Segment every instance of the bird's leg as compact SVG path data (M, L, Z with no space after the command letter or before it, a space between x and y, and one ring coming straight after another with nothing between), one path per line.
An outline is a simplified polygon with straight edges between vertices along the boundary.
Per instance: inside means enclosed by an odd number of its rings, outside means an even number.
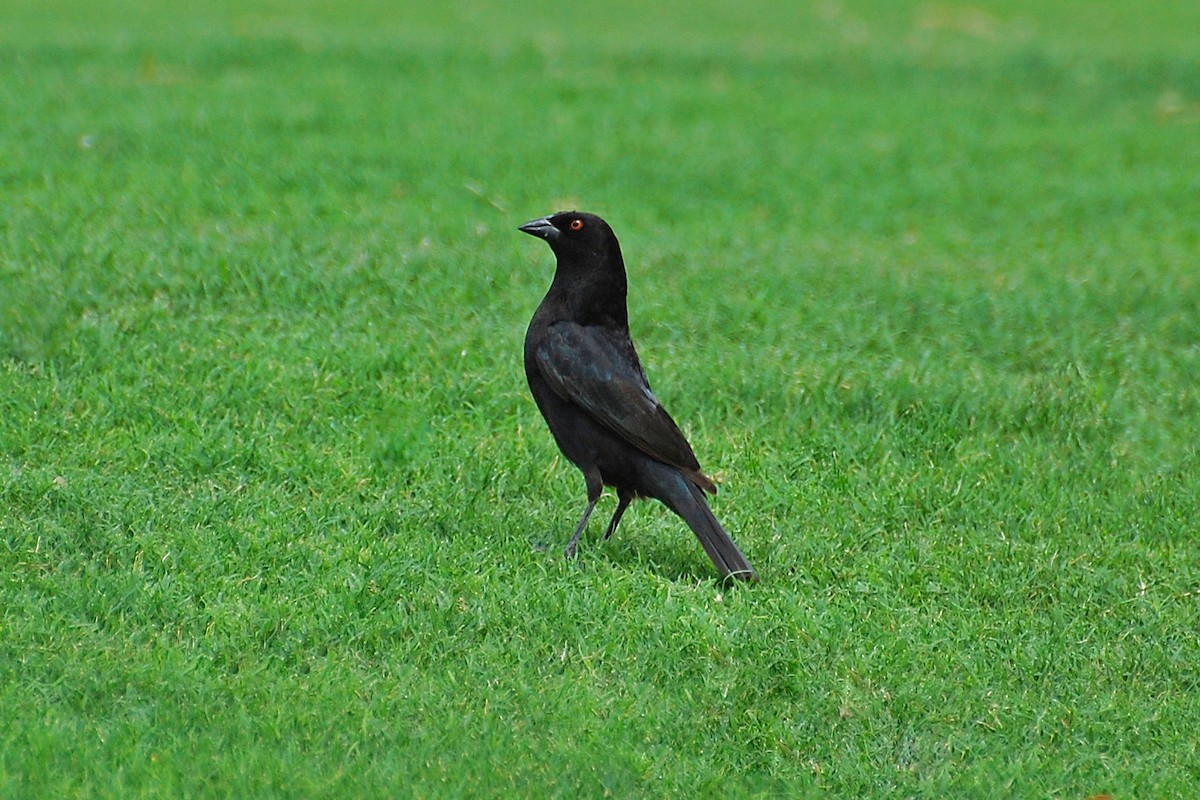
M627 493L623 490L618 490L618 504L605 532L603 539L605 540L609 539L615 531L625 511L631 502L634 496L632 493Z
M587 522L595 507L597 500L590 500L574 532L565 549L564 554L567 560L575 558L577 546Z
M576 556L577 545L587 524L589 518L593 511L602 492L603 484L598 474L594 475L585 472L585 479L587 486L588 504L564 552L565 557L569 560Z

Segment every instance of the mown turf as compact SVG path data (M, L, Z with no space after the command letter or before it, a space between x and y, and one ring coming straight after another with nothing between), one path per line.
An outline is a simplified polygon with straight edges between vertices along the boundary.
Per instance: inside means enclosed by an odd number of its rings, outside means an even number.
M88 4L58 1L0 8L0 631L0 795L12 797L733 796L1186 797L1200 788L1200 473L1195 445L1200 431L1200 7L1187 3L1026 3L604 4L603 8L465 2L419 10L374 3ZM656 505L637 506L611 542L592 528L574 565L559 556L584 497L580 477L560 459L523 385L519 341L552 271L549 253L513 228L533 216L575 205L604 214L622 237L630 269L632 322L654 386L723 485L714 507L764 576L762 585L724 592L687 529Z

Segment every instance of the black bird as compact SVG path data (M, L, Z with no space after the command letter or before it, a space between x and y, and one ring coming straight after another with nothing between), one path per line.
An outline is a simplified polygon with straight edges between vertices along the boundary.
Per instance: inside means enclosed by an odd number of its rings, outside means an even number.
M703 492L716 492L716 484L704 474L686 438L652 392L634 346L628 325L626 272L618 240L609 225L599 216L573 210L530 221L518 229L547 241L558 261L552 284L532 318L524 344L525 371L531 392L562 453L583 472L589 502L566 548L565 557L571 558L605 484L616 489L618 505L604 535L611 536L632 499L650 497L660 500L688 524L723 577L757 580L755 571L710 510Z

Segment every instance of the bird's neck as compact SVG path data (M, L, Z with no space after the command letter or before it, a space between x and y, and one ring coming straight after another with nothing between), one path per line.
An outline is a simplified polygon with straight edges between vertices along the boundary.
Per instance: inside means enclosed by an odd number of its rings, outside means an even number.
M565 317L580 324L628 327L627 298L627 280L623 260L618 256L607 258L601 268L591 265L584 269L573 263L560 260L546 299L560 307Z

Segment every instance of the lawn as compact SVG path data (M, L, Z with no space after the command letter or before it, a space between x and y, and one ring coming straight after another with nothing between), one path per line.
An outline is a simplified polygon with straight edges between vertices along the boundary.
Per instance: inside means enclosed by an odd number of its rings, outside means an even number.
M0 4L0 644L0 797L423 797L1189 797L1200 785L1200 4L1179 2L835 2L542 4L238 3L49 2ZM763 576L762 584L725 589L687 527L656 503L635 505L612 541L599 540L614 497L603 500L573 564L560 554L585 501L582 478L559 455L523 383L521 337L554 269L547 247L514 230L525 220L571 206L604 214L621 237L629 270L631 323L653 386L722 487L713 507Z

